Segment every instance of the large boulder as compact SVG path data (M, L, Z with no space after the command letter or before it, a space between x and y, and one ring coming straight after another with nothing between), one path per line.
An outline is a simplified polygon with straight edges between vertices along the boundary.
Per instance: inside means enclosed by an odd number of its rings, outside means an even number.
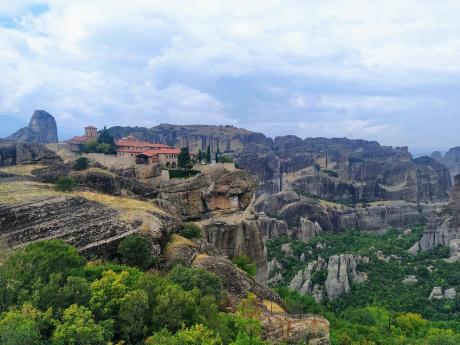
M35 143L41 144L56 143L58 142L57 129L56 121L52 115L47 112L43 110L35 110L28 126L22 128L13 134L6 138L9 140L18 141L18 142Z
M0 139L0 166L5 166L28 163L53 164L61 162L61 159L53 152L42 145L16 142L9 140L4 140Z

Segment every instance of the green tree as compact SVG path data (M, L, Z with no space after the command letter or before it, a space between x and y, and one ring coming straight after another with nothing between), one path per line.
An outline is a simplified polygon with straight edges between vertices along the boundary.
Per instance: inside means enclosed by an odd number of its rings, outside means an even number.
M145 345L221 345L222 342L219 336L205 326L201 324L197 324L189 328L184 328L179 331L174 335L166 330L162 330L161 332L157 333L150 337L145 341Z
M183 288L188 291L192 291L194 289L198 289L201 295L209 295L214 296L217 300L221 297L222 283L219 277L211 273L206 271L199 268L187 267L180 265L176 265L168 274L168 278L175 283L179 284Z
M127 343L135 344L140 342L144 338L147 333L148 328L147 327L148 311L149 307L147 294L142 290L135 290L129 292L122 298L119 311L118 319L121 336Z
M219 162L222 163L233 163L234 161L232 157L227 155L221 155L219 158Z
M34 293L34 286L46 284L48 283L53 273L58 273L64 278L82 271L85 261L74 247L70 246L59 240L47 240L32 243L25 247L14 252L7 260L4 265L5 274L8 284L8 288L7 292L11 300L16 302L21 301L28 301L37 293Z
M247 273L252 276L255 276L256 272L256 265L253 263L251 261L247 255L242 254L237 256L233 259L233 263L241 269Z
M73 164L72 168L78 171L88 169L89 165L89 161L88 158L84 157L78 157Z
M0 320L0 344L5 345L39 345L43 344L41 337L39 325L35 317L29 313L14 310L6 313L3 316Z
M207 146L206 157L206 161L207 163L211 163L211 150L209 145Z
M220 160L220 151L218 146L216 153L215 154L215 160L217 164Z
M108 154L112 154L114 152L112 146L111 148L110 144L104 143L102 143L97 145L96 150L98 153L102 153L108 155Z
M95 321L91 311L84 307L80 307L76 305L72 305L64 311L62 321L58 323L52 337L52 345L106 345L110 333L110 323L98 324Z
M91 140L82 145L82 151L86 153L93 153L97 152L97 147L98 143L97 140Z
M136 266L142 269L146 269L151 266L153 261L152 254L152 245L149 239L145 237L140 235L134 234L127 237L121 241L118 247L118 253L120 256L123 263L130 265Z
M184 223L183 227L180 233L181 233L181 235L189 239L202 237L201 236L201 229L196 223L192 222L188 222Z
M199 149L198 153L197 157L198 155L198 162L201 162L203 159L203 151L202 153L201 149Z
M110 147L109 153L115 153L116 149L115 139L114 138L108 131L106 127L105 125L97 139L97 144L108 144Z
M189 169L191 164L189 149L188 147L182 147L180 153L178 157L178 166L183 169Z
M76 184L75 180L73 177L69 176L62 176L58 178L55 185L57 190L63 192L70 192L75 188Z
M89 304L91 309L95 314L98 319L114 319L118 315L119 309L122 299L129 290L127 283L129 272L124 271L117 273L110 270L103 273L102 277L91 284L91 288L92 292Z

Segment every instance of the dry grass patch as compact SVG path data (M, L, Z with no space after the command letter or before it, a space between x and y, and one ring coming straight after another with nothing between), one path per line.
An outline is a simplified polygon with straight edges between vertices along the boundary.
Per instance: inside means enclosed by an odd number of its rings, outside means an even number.
M132 211L137 212L141 211L157 213L166 215L166 213L162 210L151 203L134 199L127 198L114 196L92 192L79 191L72 193L72 194L81 196L89 200L97 202L109 207L128 212Z
M341 210L346 209L346 206L345 206L341 204L325 200L321 199L320 198L319 202L321 206L328 208L332 208Z
M285 312L285 310L278 304L269 300L265 300L264 299L263 304L267 309L269 311L276 314L284 314Z
M33 164L23 164L21 165L16 165L4 167L0 168L0 171L5 173L17 175L22 176L33 176L32 171L45 168L47 167L43 165Z
M65 195L65 193L59 192L55 190L53 185L39 183L35 182L27 181L23 181L19 182L1 183L0 186L0 204L6 204L17 203L30 200L37 199L35 198L53 197Z

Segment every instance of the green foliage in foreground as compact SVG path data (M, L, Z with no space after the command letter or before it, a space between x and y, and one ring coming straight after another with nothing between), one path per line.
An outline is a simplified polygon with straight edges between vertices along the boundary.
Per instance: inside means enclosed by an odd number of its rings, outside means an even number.
M438 344L460 344L460 298L449 300L427 300L433 286L460 288L460 263L448 263L443 260L449 253L448 249L442 247L413 256L406 252L420 237L424 226L413 227L411 234L402 235L400 231L391 230L382 235L352 231L336 234L326 234L316 237L308 243L290 240L286 237L270 240L267 244L269 259L276 258L283 266L284 281L279 284L276 290L283 297L289 311L296 313L315 312L326 316L331 322L332 344L380 344L384 345L411 344L433 345ZM306 262L322 257L326 259L331 256L345 253L367 255L371 259L369 264L359 264L358 271L367 272L369 280L362 284L353 284L350 292L332 301L318 306L310 296L302 296L285 288L297 271L305 267L306 263L299 260L301 254L305 255ZM319 271L311 277L318 284L323 284L327 273ZM408 275L415 275L419 283L404 285L401 281ZM283 253L280 246L289 242L293 251L293 256ZM386 256L395 255L388 262L377 258L377 250Z
M196 223L190 222L186 222L188 223L184 223L183 227L180 233L182 236L188 238L188 239L197 238L201 237L201 229Z
M152 256L152 245L149 239L145 237L140 235L134 234L127 237L121 241L118 247L118 253L121 257L121 261L125 264L138 267L142 269L147 269L153 263Z
M165 276L155 273L145 273L134 267L110 263L87 263L74 248L60 241L53 240L33 243L11 254L0 266L0 345L49 345L80 344L84 345L133 344L169 344L176 345L191 344L222 345L265 344L260 337L260 325L252 316L241 311L235 314L224 313L226 305L220 304L225 300L220 279L211 273L195 268L176 266ZM135 237L126 242L126 247L136 249L141 243Z
M242 270L249 274L249 275L254 276L256 275L256 270L257 270L256 266L250 259L247 255L242 254L237 256L233 259L233 263L237 266Z
M69 176L62 176L58 178L58 179L55 186L58 191L66 192L70 192L75 188L76 184L75 180L73 177Z

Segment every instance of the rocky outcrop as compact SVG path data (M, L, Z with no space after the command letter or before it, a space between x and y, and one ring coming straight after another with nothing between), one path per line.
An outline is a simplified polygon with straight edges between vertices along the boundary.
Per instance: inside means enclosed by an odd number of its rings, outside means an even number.
M414 246L409 249L410 253L414 254L419 251L423 251L433 249L439 246L449 246L451 249L451 261L457 260L458 254L458 245L460 238L460 175L455 176L455 185L451 193L451 201L447 206L439 210L437 214L430 218L426 226L422 237Z
M422 223L436 212L436 208L444 204L417 204L404 201L384 201L358 205L354 207L331 203L324 204L311 198L300 196L293 191L278 193L257 204L256 209L279 221L283 221L287 226L287 234L293 239L307 241L324 231L341 231L349 229L368 231L382 231L392 227L404 229L408 226Z
M39 144L56 143L58 142L57 129L56 122L53 116L47 112L43 110L35 110L28 126L21 129L16 132L8 137L6 138L9 140L28 143L35 143Z
M332 255L327 262L324 259L320 258L307 264L305 268L297 273L297 274L291 281L289 287L294 290L302 294L308 294L313 296L318 303L325 298L331 300L336 298L349 291L352 284L362 283L367 280L367 273L357 271L357 265L360 263L368 263L370 258L351 254Z
M7 166L27 163L54 164L62 160L53 152L48 149L44 146L35 144L23 143L0 139L0 166Z
M256 266L257 270L255 278L257 282L266 283L268 278L268 274L266 252L264 244L259 227L258 221L245 219L240 222L231 223L223 221L217 221L206 224L203 228L204 234L204 239L214 247L218 249L230 259L242 254L247 255Z
M256 180L250 175L242 171L229 172L222 169L218 169L213 172L199 175L188 179L177 179L162 183L159 187L160 192L159 197L165 202L169 203L170 209L184 219L197 219L204 218L212 212L234 212L246 209L253 197L256 186Z
M456 297L456 290L453 288L449 288L444 290L440 287L433 287L433 288L428 298L429 300L433 300L433 299L437 300L448 299L455 299Z
M460 173L460 146L451 148L446 152L444 156L438 151L432 153L431 157L440 163L444 165L449 169L452 179L452 183L454 183L454 177Z
M174 146L188 146L193 154L200 150L205 151L209 145L213 154L218 150L236 157L239 166L257 177L259 182L256 196L276 194L281 191L299 190L303 193L331 200L351 199L355 202L386 199L395 200L404 200L416 203L446 201L451 184L448 168L428 157L413 159L406 147L394 147L382 146L375 141L353 140L342 138L307 138L303 140L294 136L277 137L273 140L261 134L228 126L183 126L161 125L150 129L144 128L114 127L109 130L115 137L133 135L139 138L163 143Z
M101 256L111 258L115 255L117 245L122 238L134 233L140 233L151 239L153 246L152 255L158 257L160 253L160 248L170 233L179 227L177 220L147 203L134 207L125 205L130 199L111 197L107 199L96 194L61 194L45 188L33 183L29 183L20 189L14 185L18 200L9 201L8 197L0 194L0 239L11 247L21 247L38 240L47 239L60 239L74 246L84 254L93 257ZM9 187L0 182L0 191Z
M329 345L329 329L330 325L328 320L323 317L316 315L303 315L302 318L295 318L284 315L272 315L268 313L261 314L261 323L264 337L276 344L281 341L292 344Z

